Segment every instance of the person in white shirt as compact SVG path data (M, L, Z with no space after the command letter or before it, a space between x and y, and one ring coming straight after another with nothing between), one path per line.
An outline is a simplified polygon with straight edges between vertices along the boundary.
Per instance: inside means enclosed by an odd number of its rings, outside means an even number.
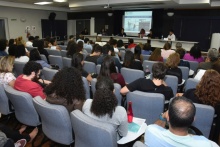
M175 35L173 31L174 30L170 30L169 34L167 38L169 39L167 40L175 41L176 39Z
M31 36L27 39L29 40L26 42L26 47L33 47L33 42L34 38L35 37Z

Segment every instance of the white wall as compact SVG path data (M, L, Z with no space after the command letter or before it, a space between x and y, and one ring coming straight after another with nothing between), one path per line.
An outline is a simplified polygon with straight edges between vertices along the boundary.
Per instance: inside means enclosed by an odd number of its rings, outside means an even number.
M28 9L17 8L5 7L0 7L0 18L5 18L7 21L8 26L5 28L8 28L8 37L7 39L13 38L17 38L19 36L23 36L23 40L27 40L25 30L27 25L31 27L34 26L36 27L36 31L32 31L32 29L30 32L32 36L40 36L40 38L42 38L41 21L41 19L48 19L50 13L55 11L38 10ZM67 20L67 12L55 12L56 14L56 20ZM23 22L19 19L24 18L27 20L24 22Z

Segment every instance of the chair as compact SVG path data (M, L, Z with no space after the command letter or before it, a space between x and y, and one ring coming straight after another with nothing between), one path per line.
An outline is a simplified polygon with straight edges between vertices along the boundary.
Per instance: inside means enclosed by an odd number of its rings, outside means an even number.
M71 66L72 62L71 64L72 60L71 58L63 57L63 67L71 67Z
M151 55L143 55L142 53L143 59L144 60L148 60Z
M198 67L199 63L194 61L191 61L185 60L188 61L190 65L190 69L192 69L195 73Z
M21 62L15 61L14 64L14 68L15 76L17 77L22 74L23 74L23 69L26 63L27 62Z
M85 58L86 58L88 54L84 53L82 53L83 57L83 60L85 60Z
M41 124L38 114L34 107L32 97L31 95L25 92L18 91L13 88L12 87L7 85L5 88L5 92L7 96L11 102L14 108L15 112L16 119L20 122L26 125L31 126L37 126Z
M0 84L0 113L6 115L8 115L12 113L12 111L10 109L9 100L5 92L4 85L2 84Z
M57 70L44 67L42 71L42 73L44 76L45 80L47 80L51 81L56 73L59 71Z
M44 54L40 54L41 59L47 63L48 63L46 56Z
M61 56L61 51L57 50L50 49L46 49L49 55L60 56Z
M37 47L26 47L28 51L30 51L34 49L37 49Z
M65 51L67 47L68 46L63 45L59 45L61 49L61 51L64 50Z
M66 53L67 55L67 51L66 50L62 50L60 51L61 53L62 58L63 57L67 57Z
M178 68L180 68L182 72L182 79L184 79L186 81L188 79L189 75L189 68L187 67L182 66L178 66Z
M174 96L176 95L178 87L178 78L175 76L170 75L166 75L164 79L165 83L172 88Z
M75 135L75 146L78 147L117 147L117 135L115 130L112 125L95 120L89 117L80 111L78 110L73 110L70 115L73 128Z
M45 135L50 139L58 143L66 145L70 145L74 140L73 141L72 130L71 122L70 118L69 113L65 107L61 105L59 105L51 104L37 96L33 99L34 105L37 111L41 118L42 124L42 129Z
M124 57L126 52L127 51L124 50L120 51L121 55L121 60L124 61Z
M156 61L150 61L147 60L143 61L143 69L145 72L146 69L146 67L147 65L150 71L151 74L152 72L152 67L154 63L159 63Z
M99 74L100 73L101 65L99 64L97 65L96 66L96 73ZM116 67L115 65L117 73L119 73L117 65Z
M49 55L49 60L51 65L58 65L61 70L63 67L63 61L61 56L59 56Z
M83 84L85 92L86 96L85 94L86 99L89 99L90 97L90 89L87 79L84 77L82 77L83 82L84 86Z
M196 87L199 82L200 81L192 78L190 78L188 79L187 80L185 84L185 91L187 91L189 89L196 88Z
M136 117L146 119L147 124L153 124L157 119L158 121L158 117L164 110L164 105L165 99L163 94L155 93L150 93L138 91L133 91L135 92L129 92L127 95L127 102L131 101L132 103L133 113L135 118Z
M211 106L200 104L194 103L194 104L196 108L196 110L195 119L192 125L199 129L203 134L206 138L209 138L210 131L211 129L214 116L215 111L213 107Z
M96 73L96 64L92 62L84 61L83 69L89 73Z
M144 78L144 72L140 70L138 70L126 68L122 67L124 68L121 68L121 73L123 76L125 80L125 82L129 84L130 83L140 78Z
M90 54L92 50L90 49L92 48L83 48Z

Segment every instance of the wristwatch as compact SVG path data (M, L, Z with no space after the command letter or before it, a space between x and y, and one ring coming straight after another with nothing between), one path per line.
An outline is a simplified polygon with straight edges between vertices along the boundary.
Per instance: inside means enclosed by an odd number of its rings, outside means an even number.
M163 118L163 113L161 113L159 117L160 120L163 121L167 121L166 118Z

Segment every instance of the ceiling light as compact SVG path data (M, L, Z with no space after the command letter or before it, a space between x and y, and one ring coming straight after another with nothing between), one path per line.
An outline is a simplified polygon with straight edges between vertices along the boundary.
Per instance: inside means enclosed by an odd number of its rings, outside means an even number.
M39 5L43 5L52 4L54 2L47 2L43 1L45 2L41 2L33 3Z
M55 2L67 2L67 0L52 0Z

